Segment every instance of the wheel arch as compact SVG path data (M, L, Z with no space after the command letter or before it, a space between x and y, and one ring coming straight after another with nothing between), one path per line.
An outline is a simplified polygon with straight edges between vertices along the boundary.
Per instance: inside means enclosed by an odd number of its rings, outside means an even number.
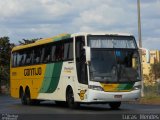
M21 93L24 93L23 87L21 85L19 88L19 99L21 97Z
M25 88L25 94L31 95L29 86L27 85Z
M69 85L66 87L65 100L67 96L67 94L70 89L72 89L72 91L73 91L72 87ZM66 100L66 101L68 101Z

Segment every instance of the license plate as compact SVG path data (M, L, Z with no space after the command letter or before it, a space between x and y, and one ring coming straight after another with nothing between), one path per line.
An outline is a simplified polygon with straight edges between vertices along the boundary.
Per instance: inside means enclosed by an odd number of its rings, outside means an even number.
M114 99L115 98L121 99L122 97L122 95L114 95Z

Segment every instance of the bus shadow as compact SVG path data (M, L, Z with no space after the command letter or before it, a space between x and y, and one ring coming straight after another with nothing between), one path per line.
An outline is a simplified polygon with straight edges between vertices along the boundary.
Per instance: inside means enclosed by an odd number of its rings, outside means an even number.
M23 109L27 107L27 109L31 107L38 108L43 108L41 109L45 108L44 109L46 108L53 109L51 108L56 109L62 109L72 111L85 111L83 112L87 111L85 112L90 111L88 112L97 111L109 111L107 112L112 111L110 112L116 111L114 112L118 111L116 112L122 111L122 112L127 110L128 111L132 111L131 109L127 107L128 106L128 103L127 106L126 106L126 104L125 104L120 107L120 109L116 110L114 110L110 109L109 105L107 104L81 104L81 106L77 109L72 109L68 108L67 104L66 106L62 105L55 104L55 102L53 101L42 101L40 104L36 105L22 105L20 100L18 99L14 99L8 96L4 99L4 102L7 98L8 101L6 103L7 105L11 105L13 107L19 108L23 108Z
M111 109L107 104L96 104L98 105L91 104L89 105L85 104L81 104L79 108L75 109L71 109L66 105L60 105L53 103L55 102L49 103L46 102L46 103L41 102L43 103L38 104L40 105L36 105L34 106L47 107L57 108L64 109L73 110L86 111L84 110L89 111L121 111L125 109L120 108L115 110Z

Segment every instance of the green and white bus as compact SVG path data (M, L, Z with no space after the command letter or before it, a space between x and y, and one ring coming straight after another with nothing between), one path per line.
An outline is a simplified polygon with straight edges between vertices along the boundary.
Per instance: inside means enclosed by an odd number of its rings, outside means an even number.
M66 103L71 108L75 108L84 103L90 104L91 103L108 103L112 109L116 109L120 107L122 101L136 100L140 98L141 88L141 73L140 58L136 41L133 35L125 34L99 33L78 33L74 34L63 34L50 38L39 40L31 44L18 46L14 47L12 51L10 75L11 83L11 96L21 99L22 104L31 104L38 103L42 100L53 100L57 103Z

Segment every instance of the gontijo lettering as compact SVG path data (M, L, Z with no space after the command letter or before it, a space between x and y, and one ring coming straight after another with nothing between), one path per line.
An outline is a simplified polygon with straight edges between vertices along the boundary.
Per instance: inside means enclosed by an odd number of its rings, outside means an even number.
M40 67L36 68L34 68L24 69L24 76L30 76L41 75L42 73L42 68Z

